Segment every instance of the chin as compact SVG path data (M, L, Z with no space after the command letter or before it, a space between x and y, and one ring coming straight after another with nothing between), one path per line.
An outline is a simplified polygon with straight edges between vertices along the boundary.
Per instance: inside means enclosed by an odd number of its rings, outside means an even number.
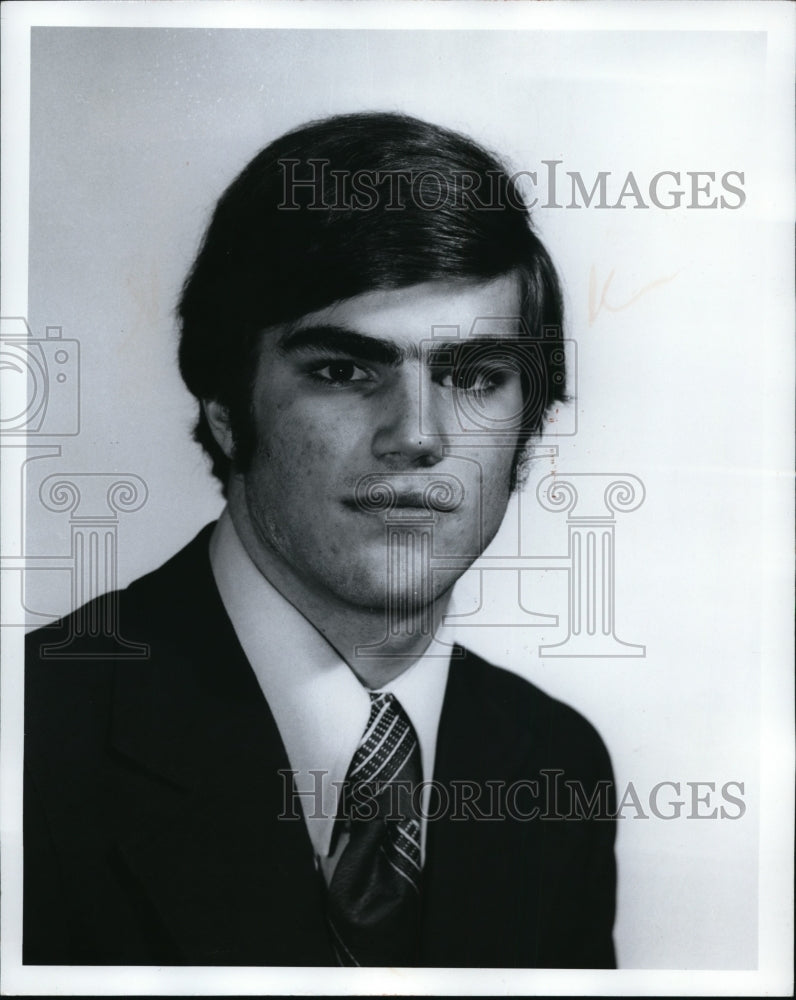
M334 585L329 589L344 603L364 611L379 612L386 612L391 603L389 592L383 578L376 581L369 581L362 579L355 582L347 581L343 584Z
M425 611L433 611L434 603L448 592L456 579L447 580L442 583L433 580L436 585L432 593L429 585L424 587L417 585L396 586L391 589L385 585L385 573L376 578L361 577L355 581L348 580L346 585L333 588L338 597L348 604L367 611L377 612L386 616L390 608L402 618L419 615Z

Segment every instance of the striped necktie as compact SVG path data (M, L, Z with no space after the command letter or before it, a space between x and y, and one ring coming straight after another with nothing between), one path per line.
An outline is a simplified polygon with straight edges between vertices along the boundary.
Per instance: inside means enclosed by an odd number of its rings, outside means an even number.
M423 779L418 741L409 718L391 693L371 693L371 710L366 729L350 765L342 798L342 813L350 837L338 861L328 891L328 919L338 958L342 965L379 966L411 966L418 962L419 899L421 868L420 822L413 805L412 789Z

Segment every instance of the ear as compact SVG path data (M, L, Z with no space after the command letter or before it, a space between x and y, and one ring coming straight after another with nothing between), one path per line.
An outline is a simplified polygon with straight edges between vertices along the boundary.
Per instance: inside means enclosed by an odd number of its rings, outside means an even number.
M228 411L226 407L214 400L204 400L201 404L215 440L229 460L233 458L234 445Z

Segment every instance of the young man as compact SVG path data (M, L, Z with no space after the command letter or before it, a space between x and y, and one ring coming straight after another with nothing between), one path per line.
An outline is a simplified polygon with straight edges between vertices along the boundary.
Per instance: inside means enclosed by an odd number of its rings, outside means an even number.
M23 955L27 963L611 967L615 879L611 809L572 808L612 796L610 761L599 737L583 718L526 682L479 659L450 640L443 622L452 586L495 536L519 478L524 448L563 389L560 292L553 264L534 232L516 186L495 157L461 135L401 115L365 114L331 118L296 130L263 149L222 196L182 294L180 364L184 380L201 405L195 438L207 449L228 501L220 519L156 572L74 614L117 625L125 639L147 644L146 660L109 657L85 628L64 662L51 654L75 629L75 615L30 637L26 686L25 916Z

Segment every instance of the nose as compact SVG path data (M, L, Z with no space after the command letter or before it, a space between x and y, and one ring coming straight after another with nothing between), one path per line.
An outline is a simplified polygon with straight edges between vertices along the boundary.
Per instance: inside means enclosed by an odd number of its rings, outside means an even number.
M434 466L443 458L446 441L443 407L444 401L422 366L404 362L389 389L380 397L372 443L373 455L396 469L407 466L422 468Z

